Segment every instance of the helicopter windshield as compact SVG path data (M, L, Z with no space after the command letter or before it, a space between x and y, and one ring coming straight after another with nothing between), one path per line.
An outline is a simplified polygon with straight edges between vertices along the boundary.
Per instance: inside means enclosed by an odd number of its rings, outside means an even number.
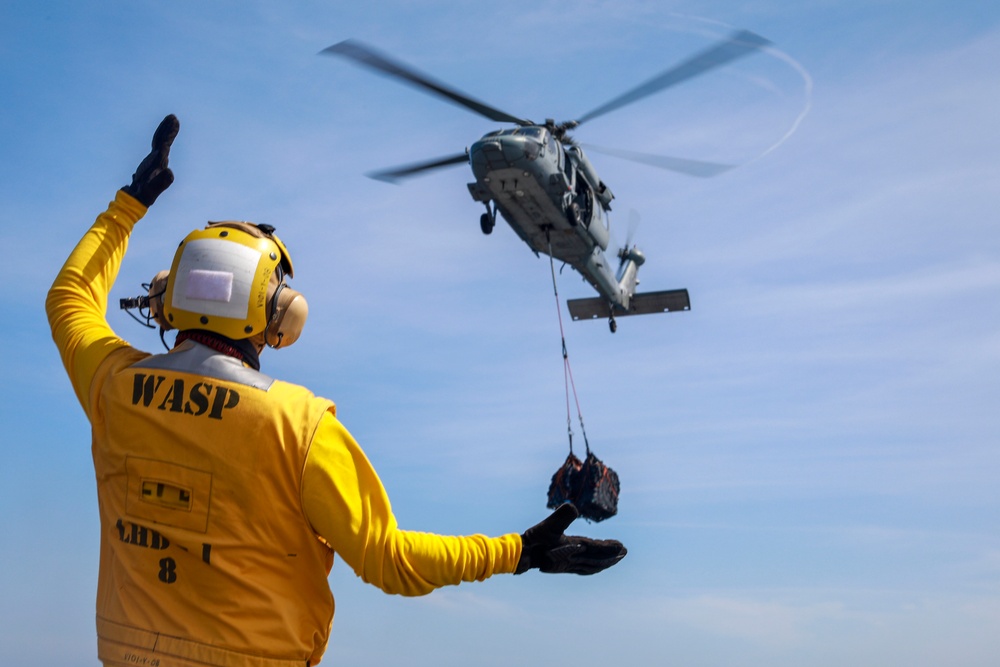
M507 136L521 135L541 140L544 143L547 133L545 128L537 126L530 126L526 127L518 127L492 131L484 135L484 137Z
M539 126L524 126L491 131L484 135L483 139L498 137L504 137L519 136L531 139L536 146L529 151L529 158L534 159L547 151L558 155L557 147L554 138L545 127Z

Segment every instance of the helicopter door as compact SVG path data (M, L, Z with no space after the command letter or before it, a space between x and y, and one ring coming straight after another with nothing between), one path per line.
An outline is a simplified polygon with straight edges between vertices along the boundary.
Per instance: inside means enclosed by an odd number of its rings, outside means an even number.
M576 168L575 161L566 150L560 151L561 166L565 175L570 191L575 190L576 184Z
M589 228L593 219L594 205L594 200L591 188L586 178L577 178L575 186L575 199L580 211L580 219L584 226Z
M570 205L575 184L574 171L571 161L566 155L561 145L550 136L548 143L548 150L552 151L552 157L549 164L556 168L549 174L549 193L557 206L564 210Z

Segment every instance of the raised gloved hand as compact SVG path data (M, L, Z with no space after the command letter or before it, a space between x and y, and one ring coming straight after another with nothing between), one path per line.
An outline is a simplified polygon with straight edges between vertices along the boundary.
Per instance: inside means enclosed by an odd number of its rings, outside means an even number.
M520 574L534 567L545 573L571 573L583 575L594 574L614 565L626 556L627 550L618 540L598 540L582 537L565 535L564 531L580 514L572 504L567 503L560 506L547 518L522 534L522 553L514 574Z
M179 130L179 120L172 114L165 117L156 130L152 140L152 150L142 161L133 175L131 184L121 189L147 207L151 206L160 194L170 186L174 179L174 175L167 165L171 145Z

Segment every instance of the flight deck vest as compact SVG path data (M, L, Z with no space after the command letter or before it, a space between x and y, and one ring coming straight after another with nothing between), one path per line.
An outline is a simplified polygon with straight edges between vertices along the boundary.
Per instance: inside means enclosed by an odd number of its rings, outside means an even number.
M93 453L102 528L97 608L99 658L107 665L144 665L148 667L230 666L287 667L317 664L328 642L334 604L327 580L334 553L312 530L301 506L300 483L309 445L323 412L335 410L332 402L315 397L302 387L273 380L190 340L171 353L137 360L135 350L112 353L95 378L92 396Z

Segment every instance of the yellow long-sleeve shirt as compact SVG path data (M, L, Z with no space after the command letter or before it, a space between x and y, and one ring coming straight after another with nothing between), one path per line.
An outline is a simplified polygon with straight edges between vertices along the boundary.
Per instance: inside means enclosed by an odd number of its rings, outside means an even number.
M420 595L439 587L515 571L521 548L520 536L445 536L400 530L381 482L361 448L336 417L334 404L297 386L271 379L195 343L187 342L166 356L137 351L114 333L106 321L107 295L116 277L134 224L146 213L142 205L121 191L75 248L53 284L46 305L52 332L77 396L92 425L92 445L101 514L101 565L97 601L99 656L106 664L219 665L274 667L317 663L325 650L333 614L333 600L326 580L334 551L365 581L393 594Z

